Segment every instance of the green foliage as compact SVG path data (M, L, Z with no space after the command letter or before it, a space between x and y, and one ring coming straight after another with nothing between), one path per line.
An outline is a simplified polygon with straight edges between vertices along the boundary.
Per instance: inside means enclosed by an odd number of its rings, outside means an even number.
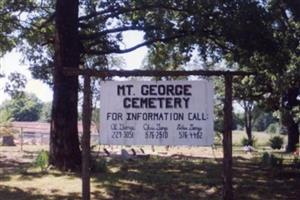
M254 118L253 121L253 130L255 131L259 131L259 132L267 130L268 126L273 123L276 123L277 121L273 116L272 112L267 112L260 107L256 106L253 111Z
M281 149L284 142L284 141L283 137L279 136L274 136L270 138L269 143L272 149Z
M40 171L45 171L47 168L49 164L49 153L46 151L43 150L39 152L35 160L35 166L40 168L42 170Z
M17 98L22 96L23 94L24 96L23 89L25 88L27 81L26 77L20 73L14 72L15 73L11 73L8 77L8 82L6 83L4 91L9 94L12 98Z
M6 109L1 106L0 107L0 125L1 123L5 123L11 121L12 121L13 117L12 118L12 113L7 109Z
M222 133L218 132L215 132L214 145L222 145L222 140L223 136L222 138Z
M270 156L268 152L264 152L261 159L262 164L267 165L269 162Z
M91 164L91 168L93 172L105 173L109 171L106 159L102 158L98 159L92 159Z
M253 136L249 142L249 139L247 137L243 137L241 140L241 144L242 146L246 146L252 143L252 146L255 147L257 143L257 139Z
M10 100L8 100L4 101L0 108L0 116L8 116L12 119L10 120L19 121L36 121L39 119L42 108L42 104L41 102L35 95L31 94L25 94L20 96L16 96Z
M283 158L282 157L278 157L271 153L265 152L264 152L261 159L262 164L267 166L274 167L282 167L283 162Z
M189 60L189 56L181 53L177 45L175 44L170 43L172 44L157 43L152 46L148 51L148 53L146 57L143 62L144 68L144 69L149 70L167 70L165 71L172 70L182 70L183 68L183 64L184 64ZM167 79L182 79L185 77L167 77ZM161 77L157 77L156 80L161 79Z
M48 102L49 103L43 103L40 116L39 119L41 121L46 122L50 122L51 118L51 115L52 103Z
M12 119L11 113L7 112L9 111L5 109L1 110L0 108L0 136L5 136L12 135L16 133L16 130L12 129L11 123Z
M279 124L277 123L273 123L269 124L269 125L266 131L269 133L270 133L274 134L279 133Z

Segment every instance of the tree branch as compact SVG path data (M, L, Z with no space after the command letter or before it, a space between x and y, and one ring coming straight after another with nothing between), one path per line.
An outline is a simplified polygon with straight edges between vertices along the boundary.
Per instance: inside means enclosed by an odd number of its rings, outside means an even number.
M107 34L122 32L124 31L135 30L141 31L150 30L158 29L158 27L152 26L145 27L137 26L125 26L121 27L110 29L105 30L95 33L84 35L83 33L80 37L81 40L94 40L98 38Z
M79 21L85 21L90 19L94 17L101 16L99 15L105 15L105 17L105 19L112 17L115 17L119 15L132 12L145 10L160 9L171 10L181 12L185 12L189 13L189 10L187 9L179 9L181 8L165 5L162 3L157 3L155 4L148 4L138 7L128 8L130 7L119 7L111 8L111 7L105 10L97 12L91 13L91 14L79 17ZM108 14L110 15L106 15L104 14Z
M85 52L89 55L101 55L113 53L121 54L130 52L135 50L144 46L150 45L157 42L168 42L179 38L186 37L186 34L178 34L169 37L161 38L151 39L147 41L145 41L141 43L126 49L119 49L119 48L104 50L98 50L90 49Z

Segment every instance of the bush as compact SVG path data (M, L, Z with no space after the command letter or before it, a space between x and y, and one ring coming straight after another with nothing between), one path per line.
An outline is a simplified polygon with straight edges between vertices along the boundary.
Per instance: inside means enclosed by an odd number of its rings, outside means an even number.
M242 146L246 146L250 144L251 144L252 141L252 145L253 147L256 146L257 140L254 136L250 139L252 140L247 139L249 138L243 137L241 141Z
M268 165L269 163L270 156L269 153L265 152L264 152L261 159L262 164Z
M284 142L283 138L279 136L275 136L271 138L270 138L269 142L272 149L281 149L282 146Z
M223 141L222 137L222 133L218 132L216 132L214 140L214 145L221 145L222 143L222 139Z
M279 124L277 123L273 123L271 124L267 127L267 128L266 132L269 133L275 134L279 132Z
M271 154L270 159L270 165L273 167L281 167L283 162L283 158L276 157L275 155Z
M283 163L283 158L280 158L272 154L270 154L266 152L264 152L262 156L262 160L261 158L262 164L273 167L281 167Z
M92 160L91 164L91 168L93 172L97 172L104 173L108 171L107 161L106 160L101 158L102 159L96 159Z
M47 151L46 151L43 150L39 152L37 157L35 161L35 166L40 168L42 170L40 171L45 171L47 168L49 164L49 155Z
M295 168L300 168L300 160L296 155L293 160L293 164Z

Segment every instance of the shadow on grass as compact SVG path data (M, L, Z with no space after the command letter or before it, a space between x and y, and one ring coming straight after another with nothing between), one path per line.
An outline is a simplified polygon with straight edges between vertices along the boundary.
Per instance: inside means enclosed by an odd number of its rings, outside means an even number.
M193 159L175 158L152 158L146 161L141 160L129 161L113 160L108 163L109 166L119 167L121 169L115 173L109 172L95 176L95 182L98 188L105 188L110 197L105 199L126 199L130 200L151 199L222 199L222 160L216 161L212 159L197 158ZM257 160L251 160L240 157L235 157L233 163L233 171L234 193L235 199L255 200L266 199L278 200L285 199L297 199L300 195L300 170L288 167L276 168L262 166Z
M92 177L92 199L145 200L151 199L164 200L174 200L178 199L183 200L206 199L213 200L222 199L222 159L217 160L205 158L195 158L182 156L180 157L151 157L147 160L138 159L131 161L126 161L118 159L113 159L107 162L109 170L105 173L94 173ZM259 159L247 159L243 157L234 157L233 162L233 178L235 199L251 200L270 199L274 200L289 199L298 199L300 195L300 169L285 166L276 168L260 164ZM77 193L70 193L64 196L57 191L52 191L50 195L41 194L41 188L35 189L25 190L18 188L0 185L0 199L11 200L16 199L20 200L39 199L51 200L66 199L80 199L80 191ZM51 171L46 173L36 172L26 172L26 169L21 175L20 181L25 180L30 180L34 181L45 176L52 175L56 177L67 175L59 172ZM0 181L10 181L10 174L0 174ZM70 174L70 178L78 177L80 174ZM20 175L20 172L16 171L15 174Z
M130 200L151 199L220 199L222 186L221 169L221 165L209 159L185 159L163 158L155 157L145 161L141 160L129 161L120 161L113 160L108 164L121 169L115 173L107 173L96 176L95 183L99 183L98 188L105 188L110 197L109 199L126 199Z
M60 194L55 194L47 195L39 194L38 191L33 188L30 188L30 191L25 191L15 187L1 186L0 184L0 194L1 194L0 198L4 200L40 200L77 200L81 199L80 195L76 193L69 194L68 196L58 195Z
M236 158L233 164L233 173L235 188L235 195L236 199L270 199L275 200L298 199L300 194L300 170L288 166L274 167L262 165L258 160L244 160L240 158Z

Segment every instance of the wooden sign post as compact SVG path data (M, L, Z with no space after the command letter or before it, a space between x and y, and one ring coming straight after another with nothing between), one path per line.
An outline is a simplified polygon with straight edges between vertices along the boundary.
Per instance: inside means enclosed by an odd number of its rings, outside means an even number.
M82 199L85 200L90 200L90 131L91 121L92 105L91 107L92 101L91 88L90 81L90 77L88 76L84 76L84 92L83 111L82 115L83 119L83 133L81 142L82 148Z
M223 190L223 200L232 200L233 198L232 176L232 75L226 73L225 78L225 93L224 114L224 123L223 144L223 156L224 154L223 161L223 185L224 183Z
M184 71L163 71L155 70L157 71L149 70L101 70L103 71L87 69L73 69L65 68L63 72L67 75L73 76L84 75L84 92L83 115L83 126L82 149L82 192L83 200L90 200L90 138L91 112L91 94L90 77L93 76L103 78L116 76L123 77L128 77L132 76L137 77L145 77L186 76L194 75L199 76L204 76L208 77L213 76L225 76L225 93L224 116L223 150L224 155L223 160L223 200L233 200L232 171L232 76L244 76L253 75L253 73L240 71L208 71L204 70Z

